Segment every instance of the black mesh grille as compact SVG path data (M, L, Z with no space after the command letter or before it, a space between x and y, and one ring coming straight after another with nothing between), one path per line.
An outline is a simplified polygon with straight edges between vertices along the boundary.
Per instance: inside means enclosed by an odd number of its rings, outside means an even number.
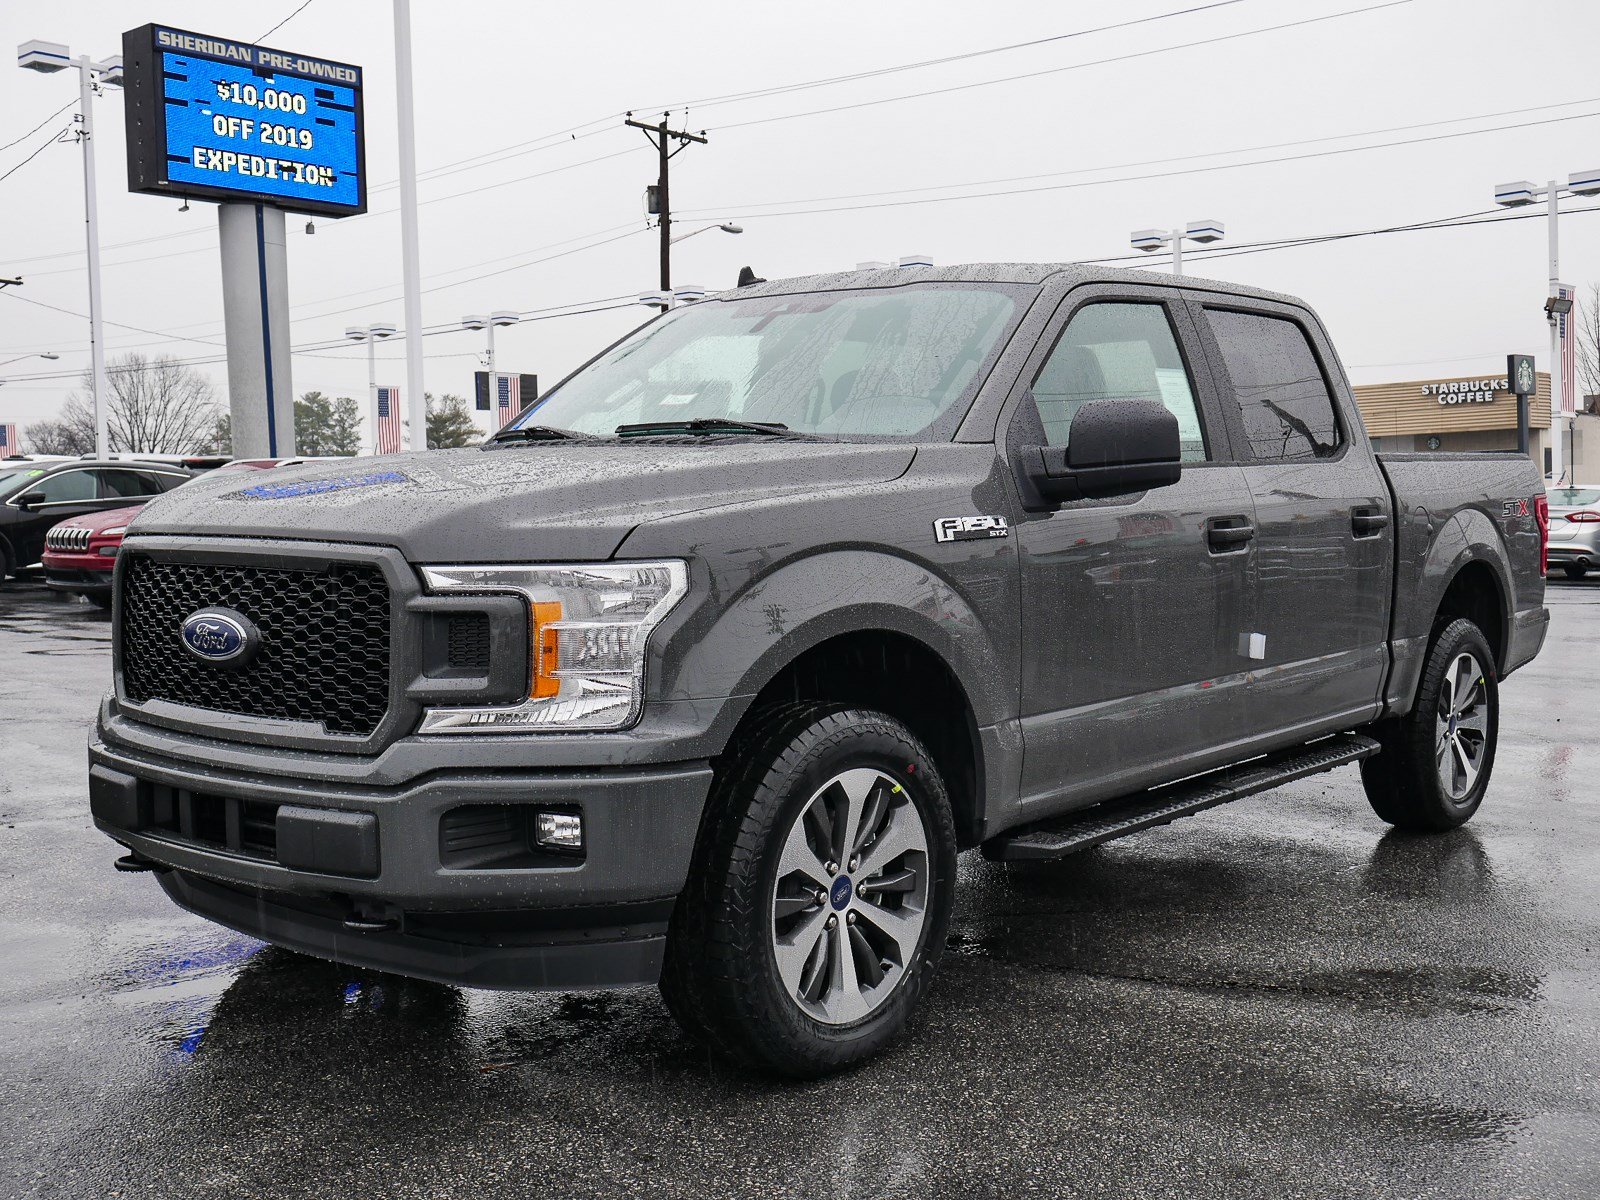
M373 566L340 563L326 570L271 568L240 565L160 562L138 554L128 561L124 580L121 621L123 683L128 698L138 704L154 699L217 711L257 717L321 723L329 733L366 736L374 732L386 714L389 702L390 592L381 572ZM181 623L196 610L212 606L232 608L250 619L261 632L260 650L246 666L230 669L200 662L185 651L179 637Z
M448 632L448 664L451 668L487 672L490 665L490 628L488 616L482 613L453 614L449 619Z

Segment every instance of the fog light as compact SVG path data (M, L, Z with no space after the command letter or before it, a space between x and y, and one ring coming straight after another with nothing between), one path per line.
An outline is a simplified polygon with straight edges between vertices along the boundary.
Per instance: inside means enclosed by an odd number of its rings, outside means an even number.
M535 820L535 840L538 845L554 849L569 850L579 850L583 848L582 815L564 812L538 811Z

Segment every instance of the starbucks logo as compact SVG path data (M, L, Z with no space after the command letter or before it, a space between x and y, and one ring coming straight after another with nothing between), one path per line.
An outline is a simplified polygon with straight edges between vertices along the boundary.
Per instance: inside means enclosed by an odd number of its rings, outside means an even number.
M1535 390L1535 374L1533 366L1530 360L1524 359L1517 364L1515 391L1520 394L1532 394Z

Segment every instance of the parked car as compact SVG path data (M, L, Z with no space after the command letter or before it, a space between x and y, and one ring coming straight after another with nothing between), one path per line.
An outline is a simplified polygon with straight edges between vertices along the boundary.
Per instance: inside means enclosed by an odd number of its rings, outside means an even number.
M1548 563L1551 569L1560 568L1568 579L1582 579L1590 569L1600 569L1600 488L1576 486L1550 488L1547 493L1550 528Z
M1542 484L1529 458L1509 453L1375 454L1323 324L1297 299L1196 279L1070 266L989 265L872 271L759 283L660 316L592 360L482 447L292 468L252 488L211 475L148 510L118 556L115 681L89 748L93 820L181 906L252 936L343 962L475 987L587 989L657 983L683 1027L726 1055L781 1072L815 1076L865 1058L897 1034L930 985L949 930L960 849L1003 860L1048 859L1353 762L1381 819L1423 833L1461 826L1482 803L1496 753L1499 681L1536 655L1544 640Z
M54 590L83 595L102 608L110 608L115 559L128 526L143 508L141 504L68 518L47 531L42 561L46 585ZM259 470L320 460L307 458L236 460L216 461L191 457L182 459L193 470Z
M162 494L194 477L192 473L178 466L132 461L62 460L21 464L0 464L0 584L8 575L41 569L46 532L64 519L121 507Z

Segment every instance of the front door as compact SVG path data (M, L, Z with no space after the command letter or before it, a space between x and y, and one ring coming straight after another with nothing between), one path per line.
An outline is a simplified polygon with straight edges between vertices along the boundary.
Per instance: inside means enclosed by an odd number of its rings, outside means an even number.
M1253 724L1277 743L1289 744L1317 733L1361 723L1376 715L1386 665L1394 531L1389 492L1362 431L1330 348L1313 320L1290 306L1256 302L1245 305L1191 293L1196 329L1206 347L1256 513L1256 615L1252 626L1261 652L1251 690Z
M97 470L91 468L75 468L46 474L6 502L17 511L9 530L18 569L40 565L45 535L52 526L63 520L113 506L115 502L101 500ZM38 501L23 511L19 502L22 494L41 494Z
M1248 734L1243 693L1248 662L1240 636L1247 628L1254 517L1247 482L1235 463L1209 375L1194 369L1200 358L1184 303L1173 289L1091 287L1070 292L1057 323L1025 373L1029 386L1011 403L1006 445L1066 444L1073 414L1088 401L1157 398L1178 417L1184 462L1180 482L1131 497L1070 502L1047 512L1022 513L1017 525L1023 600L1021 703L1024 743L1023 798L1040 815L1118 794L1229 757L1229 747Z

